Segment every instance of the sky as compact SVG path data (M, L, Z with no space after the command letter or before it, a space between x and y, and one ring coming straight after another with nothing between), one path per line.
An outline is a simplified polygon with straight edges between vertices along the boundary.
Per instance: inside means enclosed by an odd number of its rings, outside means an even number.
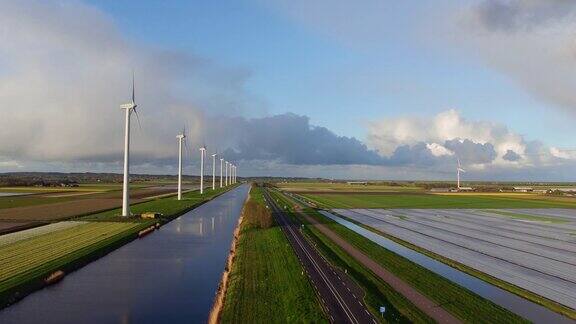
M509 180L576 181L576 139L570 134L576 117L576 43L572 40L576 27L576 3L559 0L362 0L317 0L161 1L157 0L125 1L99 0L71 1L5 0L0 5L0 171L121 172L123 120L119 105L129 99L132 70L136 76L136 95L142 127L133 122L132 152L134 173L175 174L176 170L176 135L183 127L189 132L186 173L198 174L199 146L206 143L209 150L237 163L243 175L259 175L373 179L452 179L459 159L471 180Z

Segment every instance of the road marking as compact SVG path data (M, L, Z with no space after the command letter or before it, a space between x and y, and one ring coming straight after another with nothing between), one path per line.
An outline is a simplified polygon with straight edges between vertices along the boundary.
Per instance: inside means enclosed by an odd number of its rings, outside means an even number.
M310 251L306 249L310 246L305 246L302 242L301 238L297 236L296 232L293 228L293 226L284 226L283 229L285 228L291 236L293 240L301 250L308 258L313 268L315 268L319 275L335 298L338 303L341 306L349 320L354 323L359 323L359 321L355 318L354 314L348 306L345 301L332 283L328 278L318 263L313 257ZM274 209L281 219L285 224L289 225L284 215L282 210L278 209L277 205L271 204ZM325 259L323 255L317 252L316 256L319 254L321 259L328 265L328 269L333 269L328 264ZM267 200L270 198L268 193L266 196Z

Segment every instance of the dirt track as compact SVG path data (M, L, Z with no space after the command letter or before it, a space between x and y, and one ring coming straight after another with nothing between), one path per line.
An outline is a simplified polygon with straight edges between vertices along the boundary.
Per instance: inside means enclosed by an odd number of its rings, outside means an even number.
M369 257L332 231L325 225L318 222L314 219L302 213L300 213L306 220L315 226L320 231L363 265L391 286L394 290L398 292L429 316L440 323L460 323L460 320L455 317L409 285L374 261Z

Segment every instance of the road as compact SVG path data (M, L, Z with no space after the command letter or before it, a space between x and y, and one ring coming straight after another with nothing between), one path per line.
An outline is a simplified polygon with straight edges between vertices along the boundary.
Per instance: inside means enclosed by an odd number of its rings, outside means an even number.
M265 192L265 198L272 211L273 215L285 234L317 292L324 308L328 315L331 322L336 323L376 323L375 319L367 309L362 299L363 291L345 274L338 269L331 266L328 262L304 236L299 229L297 224L293 223L281 208L277 206L275 202L270 196L268 192Z

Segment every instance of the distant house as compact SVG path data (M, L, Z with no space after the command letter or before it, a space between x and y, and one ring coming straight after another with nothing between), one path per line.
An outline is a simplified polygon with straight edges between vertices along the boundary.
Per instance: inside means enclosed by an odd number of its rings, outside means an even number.
M350 181L346 183L349 185L366 185L369 183L364 181L362 181L364 182L360 181Z
M566 193L576 193L576 187L561 187L559 188L550 188L550 191L556 191Z
M433 192L452 192L456 189L452 188L431 188L430 191Z
M520 186L516 187L513 187L513 191L516 192L532 192L535 190L532 187Z
M474 191L474 188L470 187L460 187L455 190L458 192L463 192L470 191Z

